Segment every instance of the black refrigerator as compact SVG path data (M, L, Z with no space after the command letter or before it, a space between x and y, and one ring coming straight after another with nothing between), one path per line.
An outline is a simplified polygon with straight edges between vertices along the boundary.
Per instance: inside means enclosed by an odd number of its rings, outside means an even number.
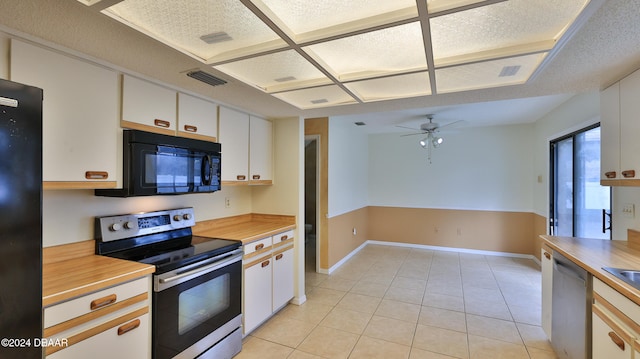
M42 338L42 111L43 93L41 89L0 79L0 341L0 358L42 358L42 348L38 346L38 338Z

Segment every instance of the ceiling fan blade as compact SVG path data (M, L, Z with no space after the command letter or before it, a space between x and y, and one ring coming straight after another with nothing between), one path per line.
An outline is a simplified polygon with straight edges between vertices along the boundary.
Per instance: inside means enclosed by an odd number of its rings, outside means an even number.
M466 122L465 120L459 120L452 122L438 127L438 128L436 129L441 130L444 128L451 127L455 127L460 125Z
M395 127L403 128L405 129L409 129L415 131L420 131L420 129L419 128L407 127L408 126L395 125Z
M400 137L412 136L417 135L423 135L427 133L425 132L418 132L420 133L416 133L401 135Z

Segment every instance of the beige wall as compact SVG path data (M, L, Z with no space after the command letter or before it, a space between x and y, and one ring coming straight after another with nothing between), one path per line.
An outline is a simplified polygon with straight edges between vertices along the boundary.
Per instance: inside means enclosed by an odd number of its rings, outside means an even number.
M536 258L540 259L541 251L541 242L540 235L547 234L547 218L543 216L537 214L533 214L533 236L532 241L534 245L534 253L532 253Z
M328 230L329 243L328 244L328 266L324 268L321 264L321 269L329 269L361 245L370 238L368 231L369 227L368 212L368 207L364 207L329 219ZM357 230L355 235L352 233L354 228Z
M529 212L513 212L414 208L384 207L370 206L368 210L368 237L372 240L469 249L522 254L534 254L535 244L532 235L534 231L534 214Z

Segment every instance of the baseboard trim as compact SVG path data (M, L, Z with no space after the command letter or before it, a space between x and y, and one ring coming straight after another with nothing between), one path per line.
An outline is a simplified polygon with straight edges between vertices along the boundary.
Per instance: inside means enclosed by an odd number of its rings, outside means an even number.
M527 254L493 251L480 250L461 248L436 246L416 244L373 240L367 240L361 245L349 253L344 258L328 269L329 270L320 268L319 273L326 274L331 274L334 272L360 251L369 244L392 246L401 247L432 250L453 252L484 255L507 257L529 259L531 259L539 265L540 265L540 261L535 256Z
M346 262L350 259L367 245L369 241L367 240L358 247L352 251L348 254L342 259L330 268L327 270L320 269L320 273L325 274L331 274L340 267Z

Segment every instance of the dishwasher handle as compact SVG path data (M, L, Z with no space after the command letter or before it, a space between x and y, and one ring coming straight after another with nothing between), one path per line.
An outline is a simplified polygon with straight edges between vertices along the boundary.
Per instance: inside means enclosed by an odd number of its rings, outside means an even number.
M560 261L556 258L554 258L554 270L561 273L566 275L582 283L586 288L587 283L584 275L575 269L568 265Z

